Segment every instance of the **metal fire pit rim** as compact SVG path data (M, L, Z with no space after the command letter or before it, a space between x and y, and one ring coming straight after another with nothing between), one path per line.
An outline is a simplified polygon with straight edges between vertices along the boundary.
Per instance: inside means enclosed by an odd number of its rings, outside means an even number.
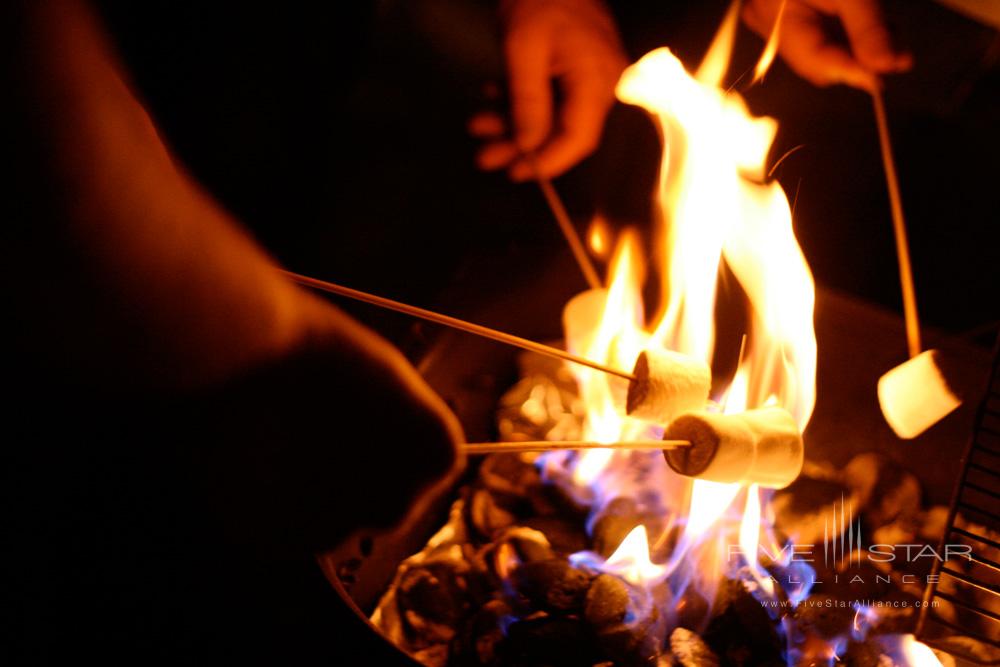
M358 605L345 587L338 573L332 556L328 554L317 555L318 564L333 589L341 600L358 619L386 645L390 647L398 659L397 664L415 667L423 667L418 661L392 641L371 621L369 617Z

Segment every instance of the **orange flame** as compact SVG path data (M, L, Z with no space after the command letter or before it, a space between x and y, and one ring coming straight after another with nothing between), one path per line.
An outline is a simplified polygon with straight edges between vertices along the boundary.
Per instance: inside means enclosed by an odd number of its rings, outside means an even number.
M780 39L781 29L781 24L787 3L787 0L782 0L776 15L773 27L766 43L765 48L755 68L753 83L761 81L773 62L777 54Z
M626 230L621 236L611 263L610 274L612 278L607 290L588 292L591 303L576 313L566 312L567 345L591 359L629 368L642 349L648 336L643 333L643 309L641 295L643 269L638 238L634 231ZM638 438L644 426L623 415L619 407L627 387L621 379L575 364L572 370L577 380L586 412L583 436L591 441L609 443ZM586 486L598 476L615 453L609 450L589 450L581 456L573 472L574 483ZM585 318L595 316L595 301L599 308L600 315L592 328L571 320L572 315ZM569 335L578 331L578 336Z
M720 88L728 67L738 21L738 3L733 3L705 58L693 77L667 48L656 49L625 70L616 90L620 100L646 108L659 126L664 145L656 196L662 228L652 254L661 279L662 304L650 328L643 321L641 250L637 236L629 231L619 238L609 272L608 290L586 293L601 305L599 317L593 308L566 308L567 343L593 360L630 368L642 348L665 347L711 363L715 347L715 309L720 269L728 267L746 293L752 314L745 355L725 396L725 411L731 413L775 403L789 411L804 430L815 404L816 344L813 326L814 288L811 274L794 235L788 200L779 183L766 181L768 155L778 127L773 119L751 115L742 97ZM647 436L651 426L622 414L623 381L583 367L574 367L585 413L584 438L610 443ZM689 513L679 545L688 550L705 538L740 493L741 485L695 481L690 486ZM576 484L589 485L610 469L616 456L627 456L611 449L588 452L577 460L572 477ZM745 554L755 554L760 530L761 502L757 487L748 488L745 516L739 531ZM651 576L645 530L636 529L613 555L637 564L628 576ZM685 556L675 551L672 563Z
M588 245L592 253L599 258L605 258L610 251L611 241L611 231L606 221L601 217L597 215L591 223L587 235L587 239Z
M617 549L608 559L604 565L604 570L617 575L629 582L636 585L659 579L666 575L668 569L664 566L652 563L649 556L649 545L647 533L645 526L640 524L633 529L624 539Z
M813 326L814 286L810 272L792 231L790 206L779 183L765 182L766 158L778 126L772 119L751 117L742 98L696 82L668 49L655 50L625 72L617 90L620 98L647 108L659 121L666 145L660 183L660 206L667 225L663 250L665 309L653 333L655 342L710 362L714 346L714 315L718 273L724 261L747 293L754 313L745 366L748 377L747 404L734 406L738 410L762 405L774 394L804 429L815 403L816 342Z
M894 664L898 663L911 667L941 667L942 663L929 646L920 642L911 634L904 635L886 636L881 643L894 660Z

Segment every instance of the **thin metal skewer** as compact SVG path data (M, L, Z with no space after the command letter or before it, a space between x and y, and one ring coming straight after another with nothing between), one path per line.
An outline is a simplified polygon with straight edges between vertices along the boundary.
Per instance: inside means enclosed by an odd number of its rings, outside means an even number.
M534 179L539 186L549 207L559 226L587 282L592 289L598 289L602 287L602 282L580 237L562 201L550 180L542 175L538 168L534 154L528 152L525 156L533 172Z
M607 449L653 451L667 450L690 446L690 442L682 440L651 440L647 441L630 441L611 443L603 443L588 441L540 441L469 443L462 445L466 455L482 455L496 453L514 453L541 452L561 450L578 450Z
M352 288L287 271L282 271L288 278L301 285L353 299L484 337L544 355L558 358L633 381L637 379L633 374L601 364L568 352L527 339L456 318L361 291Z
M909 354L911 358L919 355L922 349L920 329L909 248L898 178L890 140L890 136L883 98L880 91L874 91L872 95L882 157L888 190L897 252L904 310L904 316Z

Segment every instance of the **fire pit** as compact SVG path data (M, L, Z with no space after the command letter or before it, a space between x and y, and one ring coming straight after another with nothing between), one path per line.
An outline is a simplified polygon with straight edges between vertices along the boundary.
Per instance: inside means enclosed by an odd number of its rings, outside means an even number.
M775 529L781 532L794 522L812 524L819 532L811 557L824 564L823 529L834 523L846 477L852 477L860 470L870 480L872 463L884 471L876 494L891 496L892 489L916 483L920 495L919 526L887 538L938 549L936 533L941 530L952 486L960 468L959 455L971 429L975 410L971 404L915 443L898 442L881 419L874 395L860 392L892 355L891 342L900 340L902 325L894 316L841 295L820 291L817 296L817 337L820 343L820 400L815 418L806 434L808 456L802 479L775 496ZM449 504L457 498L468 498L494 478L473 469L453 496L440 499L439 512L407 531L360 536L326 559L327 571L343 596L364 619L374 611L403 560L422 549L448 518ZM502 392L518 376L513 353L488 342L449 332L434 346L423 368L436 388L451 401L476 438L486 438ZM910 566L902 564L876 581L872 569L860 570L855 559L855 573L845 577L843 573L817 572L817 579L829 578L813 587L812 594L852 602L881 595L885 604L873 606L889 623L875 632L912 631L919 609L913 605L922 591L926 573L907 576L906 590L899 590ZM957 363L957 372L974 386L981 378L990 355L975 346L937 336L938 343ZM887 503L879 502L866 509L856 505L854 527L860 527L867 547L874 534L892 533L902 522L887 521ZM379 664L419 664L384 643L370 642L373 655L383 655ZM855 364L838 363L837 356L843 349L852 349L861 361ZM524 356L523 370L545 370L546 364ZM723 632L738 642L747 636L741 627L730 627ZM912 563L922 570L929 570L935 559L925 556ZM544 295L534 310L544 312L546 299L559 299L558 292ZM528 290L510 295L513 303L523 299ZM846 540L836 542L837 553L849 547ZM861 435L846 440L838 436L845 431ZM532 521L536 530L546 531L545 522ZM566 267L554 264L550 275L557 275ZM910 453L916 449L929 454L916 459ZM905 559L906 547L899 546L899 562ZM502 303L497 318L511 311ZM841 618L857 613L839 608ZM362 628L364 634L377 635L374 629ZM833 539L829 539L828 557L832 557ZM905 600L911 607L892 607ZM824 606L813 611L839 611ZM826 504L827 514L814 510ZM840 521L850 523L845 510ZM627 520L621 522L627 535ZM864 587L878 588L873 594Z
M381 541L379 558L328 557L328 569L391 642L424 665L848 665L935 665L948 660L912 636L935 563L968 560L972 547L966 542L943 543L948 508L927 505L916 472L887 456L842 442L884 437L859 430L857 418L839 422L824 455L802 461L801 441L815 409L819 352L814 328L815 288L792 230L790 205L779 183L769 180L768 153L777 127L771 119L752 117L739 97L720 88L732 39L730 18L694 76L665 48L652 52L625 72L618 96L647 109L659 123L665 146L658 199L665 230L649 250L629 231L620 232L605 288L582 293L565 304L563 342L568 351L613 367L630 368L643 351L669 349L712 366L711 399L660 418L634 412L630 382L593 369L525 356L498 403L487 401L502 441L585 440L609 444L605 450L490 455L442 510L417 528ZM676 427L685 418L715 431L720 452L731 439L742 444L699 463L654 451L626 451L615 443L664 437L696 437ZM643 298L648 255L660 273L660 308L648 323ZM1000 543L1000 537L968 518L967 528ZM852 307L832 295L824 301L842 316ZM974 646L984 659L997 659L984 644ZM366 557L376 546L363 540L356 544ZM993 628L970 628L970 633L988 637ZM968 426L966 410L951 420ZM838 445L857 454L837 457Z

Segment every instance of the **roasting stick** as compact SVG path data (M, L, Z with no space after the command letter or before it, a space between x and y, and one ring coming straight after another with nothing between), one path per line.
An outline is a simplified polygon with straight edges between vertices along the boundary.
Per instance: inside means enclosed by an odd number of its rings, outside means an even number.
M469 443L462 445L466 455L481 455L497 453L526 453L562 450L581 450L606 449L652 451L670 450L690 446L690 442L683 440L653 440L649 441L630 441L611 443L602 443L590 441L538 441Z
M633 374L598 363L571 353L527 339L456 318L333 283L286 271L281 271L291 280L301 285L353 299L484 337L540 354L558 358L633 381L637 379Z
M914 438L955 410L962 402L948 384L938 362L937 350L922 351L922 345L910 256L897 172L892 152L888 125L883 98L880 91L875 91L872 96L891 209L898 259L909 360L885 373L878 381L877 390L880 407L886 420L897 436L903 439Z
M542 175L538 168L537 163L533 154L529 153L524 155L533 172L534 179L539 186L549 207L561 230L583 274L586 281L592 289L598 289L602 287L602 282L580 237L562 201L550 180Z
M905 325L909 355L912 358L920 354L922 348L919 322L908 240L896 167L893 155L885 107L881 91L875 91L872 95L882 157L886 178L896 245L903 301Z

